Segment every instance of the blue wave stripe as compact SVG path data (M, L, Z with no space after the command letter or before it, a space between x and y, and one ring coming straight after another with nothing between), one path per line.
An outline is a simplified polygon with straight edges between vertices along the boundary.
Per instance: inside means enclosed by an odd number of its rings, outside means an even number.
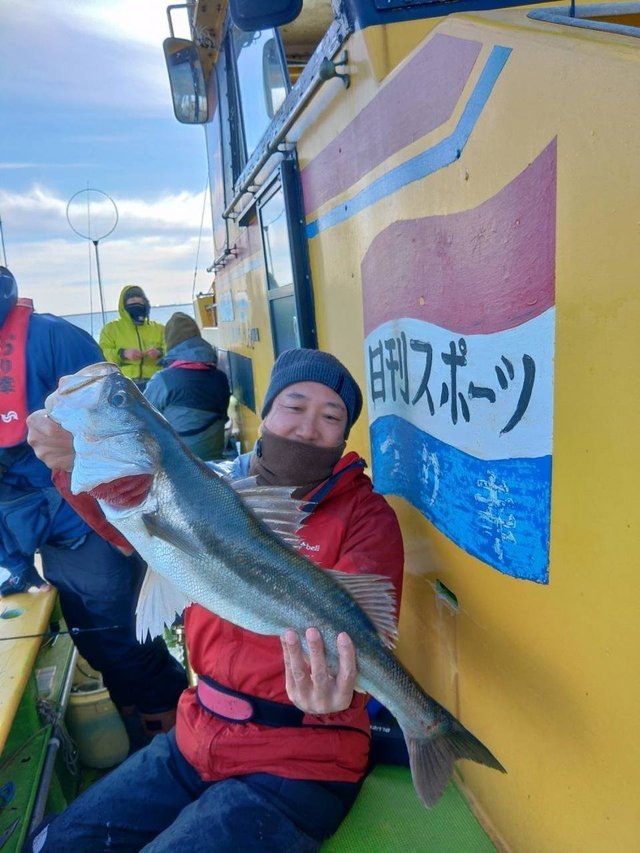
M454 162L458 159L472 132L499 76L511 52L511 48L496 45L491 52L456 127L450 136L410 160L391 170L355 195L352 199L333 208L308 224L306 230L308 239L315 237L322 231L345 221L368 207L412 182L423 178Z
M370 426L373 476L376 491L405 498L445 535L470 554L508 575L541 583L548 583L552 457L480 460L433 437L398 416L383 416Z

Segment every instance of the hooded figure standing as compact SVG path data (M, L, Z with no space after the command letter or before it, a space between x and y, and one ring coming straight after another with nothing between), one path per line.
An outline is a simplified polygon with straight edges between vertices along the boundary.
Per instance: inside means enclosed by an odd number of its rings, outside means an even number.
M168 321L165 330L166 355L160 359L160 364L167 366L154 375L146 387L144 394L147 400L160 411L195 455L206 461L222 459L225 441L225 427L230 396L229 382L225 373L217 367L218 353L202 336L195 320L183 312L175 312Z
M118 365L124 374L133 380L142 391L148 381L159 368L159 359L163 356L164 338L164 329L163 325L149 319L150 304L143 290L139 286L129 285L123 288L120 295L118 308L120 317L104 326L100 334L99 344L106 360Z

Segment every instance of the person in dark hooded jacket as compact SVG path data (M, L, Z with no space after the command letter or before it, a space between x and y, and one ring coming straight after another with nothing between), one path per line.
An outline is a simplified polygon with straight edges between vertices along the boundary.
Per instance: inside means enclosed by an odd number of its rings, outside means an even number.
M195 320L183 312L175 312L165 326L165 338L166 354L159 362L167 366L151 378L144 392L146 399L162 413L194 454L207 461L222 459L225 440L224 432L230 396L229 382L225 373L217 367L218 358L217 351L202 336Z
M19 299L16 280L8 269L0 268L0 472L0 565L6 570L0 593L4 596L41 586L44 582L35 569L34 556L37 550L41 556L44 578L57 589L62 612L69 628L80 629L72 635L76 646L92 667L100 671L130 734L137 736L139 746L146 741L142 726L159 731L172 727L177 700L187 683L185 672L170 654L162 638L142 644L135 638L134 609L146 567L137 555L127 556L91 528L60 495L53 485L51 472L26 442L28 414L43 408L45 398L56 388L59 378L103 359L98 345L85 331L54 315L35 313L30 299Z

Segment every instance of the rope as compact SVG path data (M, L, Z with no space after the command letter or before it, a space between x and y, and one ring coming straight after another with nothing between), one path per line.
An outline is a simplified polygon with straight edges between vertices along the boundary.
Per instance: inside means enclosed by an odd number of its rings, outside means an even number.
M79 774L78 761L78 750L67 729L62 716L62 710L60 706L56 706L48 700L39 697L36 703L37 710L41 718L46 723L51 725L54 733L60 739L60 749L65 765L72 777L77 779Z
M3 264L5 267L7 266L6 249L5 250L4 233L2 223L2 219L0 216L0 239L2 248L3 260Z
M203 199L203 203L198 241L195 264L191 299L194 300L196 288L196 281L198 269L198 264L201 244L206 203L209 187L209 180L208 177L205 185Z

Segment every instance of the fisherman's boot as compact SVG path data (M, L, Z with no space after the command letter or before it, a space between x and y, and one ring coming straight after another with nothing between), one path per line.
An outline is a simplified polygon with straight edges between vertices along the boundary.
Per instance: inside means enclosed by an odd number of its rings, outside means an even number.
M163 733L167 733L174 727L176 720L176 707L164 711L153 713L139 713L142 726L148 741L158 734Z

